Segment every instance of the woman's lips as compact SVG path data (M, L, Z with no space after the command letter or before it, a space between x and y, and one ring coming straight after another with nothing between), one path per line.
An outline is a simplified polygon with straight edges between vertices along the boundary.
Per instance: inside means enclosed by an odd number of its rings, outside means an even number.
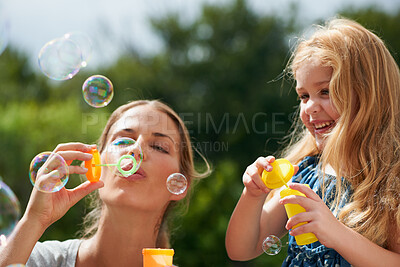
M131 181L133 181L143 179L146 177L145 173L142 168L139 168L136 172L128 176L125 176L118 172L118 176L119 176L124 179ZM132 166L129 168L125 168L125 166L121 168L126 171L131 170L129 169L133 167Z

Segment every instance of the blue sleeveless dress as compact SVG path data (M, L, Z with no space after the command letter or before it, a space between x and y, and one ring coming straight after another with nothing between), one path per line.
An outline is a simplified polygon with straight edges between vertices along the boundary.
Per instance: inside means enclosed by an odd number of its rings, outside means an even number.
M341 255L334 250L326 247L317 241L317 242L307 245L301 246L297 245L294 237L289 235L288 255L282 265L285 267L305 267L312 266L325 267L332 266L336 267L351 266ZM318 165L319 159L317 155L316 157L306 157L299 165L299 170L296 175L292 177L292 182L311 185L309 187L322 198L322 194L321 179L318 177L322 175ZM331 175L325 174L325 189L323 201L328 205L326 206L331 207L335 194L336 186L336 178ZM342 184L344 187L344 192L338 206L343 207L351 196L352 192L351 188L342 178Z

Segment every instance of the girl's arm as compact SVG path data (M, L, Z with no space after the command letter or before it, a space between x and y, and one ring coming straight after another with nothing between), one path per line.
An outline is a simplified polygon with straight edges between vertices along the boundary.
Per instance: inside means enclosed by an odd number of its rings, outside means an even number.
M270 191L263 183L260 176L263 170L272 171L272 166L268 163L272 163L275 159L271 157L264 158L260 157L251 165L247 169L243 176L243 182L245 187L236 207L231 217L227 230L225 243L228 256L233 260L239 260L243 261L253 259L262 253L262 242L270 234L281 236L285 233L284 224L287 219L283 206L278 204L279 194L275 194L266 202L266 198Z
M400 262L400 246L397 242L399 235L399 227L394 227L393 234L390 244L390 250L385 249L377 245L350 228L338 221L331 211L313 190L301 184L291 184L290 187L305 194L307 198L299 196L290 196L283 199L279 202L282 204L292 203L302 205L306 210L306 212L298 214L289 219L286 225L286 229L290 229L295 225L301 222L308 222L308 223L291 230L290 234L294 236L304 233L310 232L314 233L322 244L335 250L353 266L398 266Z
M334 244L334 249L345 258L348 262L354 266L400 266L400 253L399 244L397 244L397 248L391 247L392 250L388 250L383 248L372 242L360 234L353 230L342 224L341 223L342 229L338 234L336 243L340 240L342 241L340 243ZM394 232L393 235L399 237L398 233Z
M47 228L53 223L59 219L75 204L86 195L96 189L101 188L103 184L101 181L96 183L85 182L71 190L63 188L59 192L49 193L40 192L34 187L24 215L16 226L12 234L7 240L7 245L0 250L0 265L1 267L17 263L26 263L36 243ZM85 152L90 152L91 146L79 143L70 143L59 145L54 152L63 156L66 161L79 160L85 161L91 159L91 154ZM84 174L87 170L78 166L69 166L70 173Z

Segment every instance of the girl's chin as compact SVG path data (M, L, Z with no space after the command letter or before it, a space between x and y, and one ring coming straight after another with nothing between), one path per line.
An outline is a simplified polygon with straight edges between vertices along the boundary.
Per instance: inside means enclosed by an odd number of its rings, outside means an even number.
M323 139L322 140L318 138L316 138L316 144L319 151L323 151L324 147L325 147L326 141L327 140Z

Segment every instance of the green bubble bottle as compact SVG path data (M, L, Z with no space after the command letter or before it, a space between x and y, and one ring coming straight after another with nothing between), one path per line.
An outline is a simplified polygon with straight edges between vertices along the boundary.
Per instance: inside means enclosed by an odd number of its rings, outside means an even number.
M286 159L277 159L270 165L274 168L271 172L263 171L262 175L262 179L264 183L267 187L271 189L275 189L280 187L284 185L287 187L280 192L280 197L283 198L290 195L297 195L306 197L304 194L296 190L290 189L287 184L290 180L294 173L294 168L292 164ZM313 243L319 240L317 238L313 233L306 233L295 236L295 239L298 245L305 245ZM301 212L305 212L305 209L301 206L297 204L285 204L285 209L287 214L289 218ZM293 226L292 230L301 225L305 224L308 222L303 222Z

